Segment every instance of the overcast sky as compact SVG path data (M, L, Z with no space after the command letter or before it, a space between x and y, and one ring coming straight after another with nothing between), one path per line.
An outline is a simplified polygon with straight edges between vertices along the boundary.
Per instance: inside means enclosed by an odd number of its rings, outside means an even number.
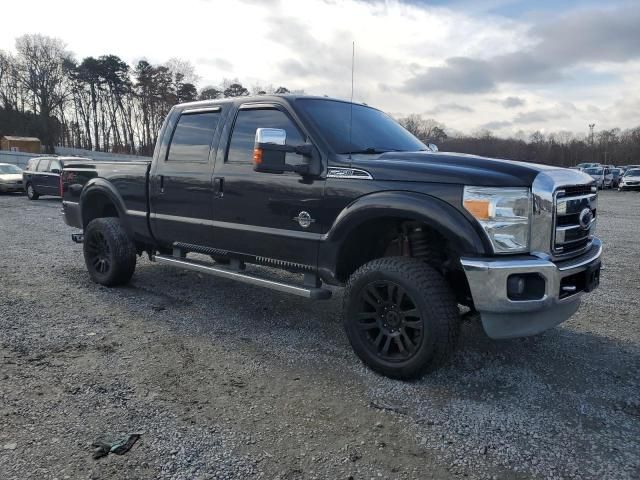
M596 123L596 129L617 127L626 128L640 126L640 1L574 1L456 0L452 1L304 0L183 0L167 2L160 0L24 0L3 2L0 49L13 51L15 37L25 33L39 33L62 38L77 58L113 53L132 63L142 58L159 64L174 56L190 60L201 78L198 87L220 83L223 78L237 77L249 88L258 83L347 98L350 93L351 42L356 41L355 99L378 107L397 116L415 112L439 120L455 130L471 132L485 127L502 136L530 130L586 132L588 123Z

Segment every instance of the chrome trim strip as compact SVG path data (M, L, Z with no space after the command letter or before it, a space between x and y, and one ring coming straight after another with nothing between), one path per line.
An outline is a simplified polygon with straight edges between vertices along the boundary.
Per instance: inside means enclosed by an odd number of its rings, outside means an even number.
M147 216L147 212L134 210L127 210L126 213L128 215L134 216L145 217Z
M307 232L293 230L259 226L229 222L215 221L206 219L168 215L164 214L152 213L151 216L154 219L209 226L219 228L248 231L252 232L310 240L318 240L322 239L323 235L319 233Z
M186 269L217 276L228 279L241 281L250 284L269 288L275 290L300 296L313 299L328 299L331 295L331 291L323 288L309 288L280 282L259 277L246 273L229 270L194 260L179 259L174 257L162 255L156 255L152 258L158 263L181 267Z
M208 112L217 112L221 111L221 107L217 106L218 107L212 107L192 108L183 110L181 113L182 114L205 113Z
M327 178L353 179L364 180L373 180L372 175L368 171L360 169L355 168L339 167L329 167L328 169Z

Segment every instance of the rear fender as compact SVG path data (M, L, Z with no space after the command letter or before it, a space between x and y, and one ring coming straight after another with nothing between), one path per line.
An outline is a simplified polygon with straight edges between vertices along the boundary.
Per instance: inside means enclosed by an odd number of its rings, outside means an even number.
M102 178L93 178L85 185L79 199L83 228L85 228L91 219L96 218L100 216L99 212L92 211L96 197L102 197L115 207L117 214L126 230L130 235L133 233L130 228L126 213L127 210L123 198L112 183Z

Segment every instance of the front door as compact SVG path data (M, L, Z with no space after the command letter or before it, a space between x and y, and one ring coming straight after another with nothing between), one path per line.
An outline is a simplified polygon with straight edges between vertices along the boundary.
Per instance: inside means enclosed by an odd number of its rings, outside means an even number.
M237 111L233 127L226 137L226 148L219 150L214 172L214 183L216 187L214 211L216 247L232 252L269 259L282 260L316 268L318 248L322 227L318 221L325 183L324 179L306 179L297 173L289 172L281 174L258 173L253 170L253 153L256 128L274 128L283 129L287 132L286 145L299 145L308 141L308 136L282 104L249 104L241 105ZM304 163L304 159L299 154L287 153L288 164Z
M213 108L185 110L176 114L167 124L163 136L169 135L169 143L161 147L151 175L150 187L152 231L157 241L166 248L177 242L201 246L212 246L213 240L212 208L213 190L211 179L215 154L211 155L218 127L220 123L221 107Z

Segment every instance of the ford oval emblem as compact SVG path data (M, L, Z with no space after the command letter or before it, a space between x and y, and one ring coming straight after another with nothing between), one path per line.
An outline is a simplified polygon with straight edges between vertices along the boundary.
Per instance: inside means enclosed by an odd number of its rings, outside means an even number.
M293 220L297 221L299 225L303 228L307 228L315 221L308 212L304 211L302 211L297 215L299 216L294 217Z
M579 217L579 223L581 227L583 230L587 230L590 228L592 220L593 220L593 214L590 208L585 208L580 212Z

